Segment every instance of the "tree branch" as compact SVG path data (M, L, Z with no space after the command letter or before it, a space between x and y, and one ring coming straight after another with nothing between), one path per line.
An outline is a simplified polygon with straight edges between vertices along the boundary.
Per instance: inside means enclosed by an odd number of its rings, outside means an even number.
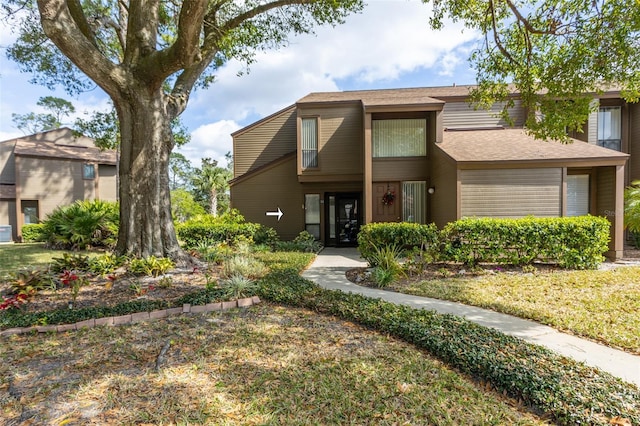
M116 95L125 87L124 78L119 69L101 53L94 43L95 39L87 37L79 26L77 22L87 22L81 9L73 13L82 13L82 17L74 17L68 6L69 2L62 0L37 0L38 6L41 18L41 22L44 32L61 51L81 70L109 94Z

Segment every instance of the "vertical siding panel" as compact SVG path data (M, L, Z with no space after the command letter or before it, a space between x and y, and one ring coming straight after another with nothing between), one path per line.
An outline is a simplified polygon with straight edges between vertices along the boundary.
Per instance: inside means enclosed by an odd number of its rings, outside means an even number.
M596 108L589 116L587 124L587 139L588 143L593 144L597 144L597 140L598 136L597 134L598 124L598 109ZM599 105L599 100L595 99L592 104Z
M562 168L542 168L540 169L508 169L486 170L463 170L461 174L461 217L522 217L530 215L541 217L556 217L561 215L561 208Z
M15 159L14 150L16 142L14 141L10 141L6 142L0 143L0 184L15 184Z

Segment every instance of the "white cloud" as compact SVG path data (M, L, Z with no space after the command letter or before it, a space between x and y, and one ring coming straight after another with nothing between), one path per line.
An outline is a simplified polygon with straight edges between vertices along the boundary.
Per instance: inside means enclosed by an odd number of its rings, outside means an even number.
M235 122L230 120L223 120L201 126L191 133L191 142L177 150L189 159L194 167L200 167L201 159L208 157L218 160L220 166L226 166L225 153L232 151L232 137L229 135L242 127Z
M442 75L452 75L468 53L466 45L477 39L477 34L453 23L446 25L444 30L436 32L429 29L428 22L430 8L419 0L404 1L376 0L366 6L362 14L350 16L345 24L337 27L322 27L317 30L317 36L302 36L292 39L290 45L277 51L260 52L249 73L237 78L237 74L243 67L234 60L221 69L217 76L217 82L208 90L195 93L190 107L204 113L199 119L231 119L244 124L272 113L292 103L310 92L340 90L339 81L348 79L357 83L373 85L380 81L397 81L397 87L401 87L403 74L430 69Z

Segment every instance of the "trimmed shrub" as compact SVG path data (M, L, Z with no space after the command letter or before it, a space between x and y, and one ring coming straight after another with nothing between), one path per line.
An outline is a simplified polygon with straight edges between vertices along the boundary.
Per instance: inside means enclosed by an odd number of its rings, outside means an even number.
M190 249L195 249L205 244L212 245L223 242L233 245L239 241L251 241L257 244L271 243L276 235L275 231L256 223L245 222L244 217L234 210L229 213L218 217L207 215L198 216L179 225L176 228L177 235L185 248Z
M45 240L45 236L43 234L44 226L41 222L37 224L27 224L23 225L21 233L22 233L22 241L26 243L31 242L40 242Z
M607 424L615 417L628 420L632 424L640 424L640 392L637 388L601 371L557 354L540 346L530 344L492 329L478 325L460 317L407 307L351 293L324 289L301 277L292 269L274 271L259 282L259 295L263 300L310 309L317 312L340 317L400 338L425 350L456 369L492 386L496 390L537 409L559 424Z
M438 239L439 233L435 224L422 225L414 223L401 222L399 223L372 223L362 226L358 235L358 249L362 257L366 260L373 266L377 266L376 261L376 253L380 247L389 246L394 246L400 249L400 256L410 250L418 247L424 251L436 251L438 247Z
M114 247L116 242L119 224L119 210L118 203L99 200L77 201L70 205L56 208L43 222L42 236L50 247L65 249L85 249L91 247Z
M443 242L442 255L444 259L471 265L479 263L491 263L523 265L537 261L557 263L561 267L577 269L595 269L604 259L603 255L608 249L610 223L606 218L590 216L575 217L505 219L483 218L471 218L448 223L442 231L441 236Z

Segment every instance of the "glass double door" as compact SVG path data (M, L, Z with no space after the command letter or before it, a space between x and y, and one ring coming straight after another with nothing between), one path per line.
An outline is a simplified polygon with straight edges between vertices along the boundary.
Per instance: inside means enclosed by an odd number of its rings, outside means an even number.
M359 231L361 223L361 195L358 193L335 193L333 194L327 194L325 202L327 209L326 215L327 221L326 227L327 231L326 241L329 246L353 246L357 245L357 235Z

